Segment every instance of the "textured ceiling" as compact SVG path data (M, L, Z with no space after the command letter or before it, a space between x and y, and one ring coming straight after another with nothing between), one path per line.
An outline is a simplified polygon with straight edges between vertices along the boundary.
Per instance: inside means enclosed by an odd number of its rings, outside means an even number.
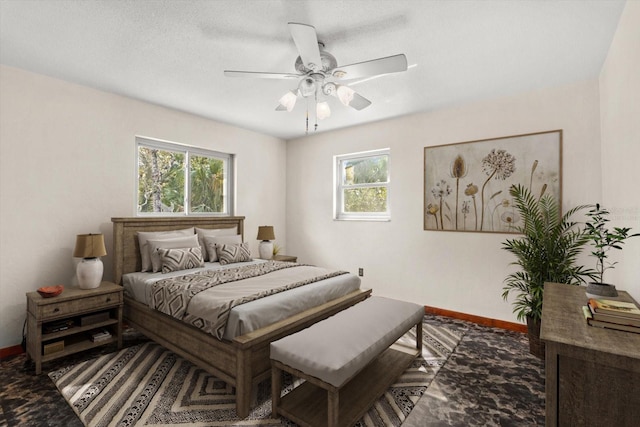
M132 1L0 0L0 63L192 113L288 140L305 134L305 103L299 101L292 113L274 111L281 95L297 86L290 80L224 78L223 70L293 72L297 51L288 31L287 21L314 25L320 38L341 66L404 52L411 68L407 72L387 75L351 86L374 103L360 112L343 106L334 97L330 101L332 116L319 123L319 132L496 97L596 78L604 61L625 1L553 1L493 1L347 0L342 1L232 0L158 0Z

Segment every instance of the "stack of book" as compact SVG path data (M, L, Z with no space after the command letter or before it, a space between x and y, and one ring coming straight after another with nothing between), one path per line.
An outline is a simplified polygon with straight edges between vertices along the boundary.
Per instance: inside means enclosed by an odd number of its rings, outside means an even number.
M107 330L99 330L101 331L93 332L91 335L91 340L94 342L98 342L107 340L111 338L112 337L111 333Z
M589 325L594 326L631 332L640 333L640 308L632 302L626 302L604 299L597 299L591 298L583 309L585 317Z

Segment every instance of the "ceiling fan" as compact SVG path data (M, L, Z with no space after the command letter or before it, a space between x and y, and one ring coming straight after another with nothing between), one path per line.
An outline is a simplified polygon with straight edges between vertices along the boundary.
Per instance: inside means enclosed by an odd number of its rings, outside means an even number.
M323 119L330 116L331 112L328 103L324 100L325 96L335 96L345 105L357 110L361 110L371 105L371 101L362 96L345 84L340 83L386 74L407 71L407 61L404 54L400 54L348 65L338 66L337 61L333 55L324 50L324 44L318 40L315 28L310 25L291 22L288 25L293 40L297 48L299 55L295 61L295 70L299 73L281 73L225 70L224 74L228 77L244 77L274 79L289 79L298 81L296 88L287 92L279 101L276 111L292 111L299 97L313 100L316 104L316 119ZM307 131L308 129L308 113L307 115Z

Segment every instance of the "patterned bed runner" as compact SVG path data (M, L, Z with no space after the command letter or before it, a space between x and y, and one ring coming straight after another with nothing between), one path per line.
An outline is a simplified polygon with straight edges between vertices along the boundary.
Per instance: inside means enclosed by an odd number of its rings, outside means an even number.
M346 271L333 271L304 280L285 283L281 286L250 295L240 295L236 298L227 301L220 306L212 308L218 311L215 320L209 320L189 314L187 310L191 299L200 292L224 284L257 277L288 268L302 267L304 264L270 261L265 263L248 265L222 270L211 270L158 281L153 284L149 306L154 309L195 326L204 331L222 339L230 312L233 307L274 294L347 273Z

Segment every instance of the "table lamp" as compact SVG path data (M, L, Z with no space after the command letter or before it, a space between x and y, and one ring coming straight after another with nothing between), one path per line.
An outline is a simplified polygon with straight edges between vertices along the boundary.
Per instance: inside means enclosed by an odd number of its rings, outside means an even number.
M103 272L103 263L99 257L107 255L104 243L104 236L101 234L83 234L77 236L75 248L73 256L83 258L81 262L78 263L76 271L79 289L93 289L99 287L102 280Z
M272 259L273 253L273 244L270 240L275 240L274 227L272 226L259 226L258 232L257 239L261 241L259 245L259 257L262 259Z

